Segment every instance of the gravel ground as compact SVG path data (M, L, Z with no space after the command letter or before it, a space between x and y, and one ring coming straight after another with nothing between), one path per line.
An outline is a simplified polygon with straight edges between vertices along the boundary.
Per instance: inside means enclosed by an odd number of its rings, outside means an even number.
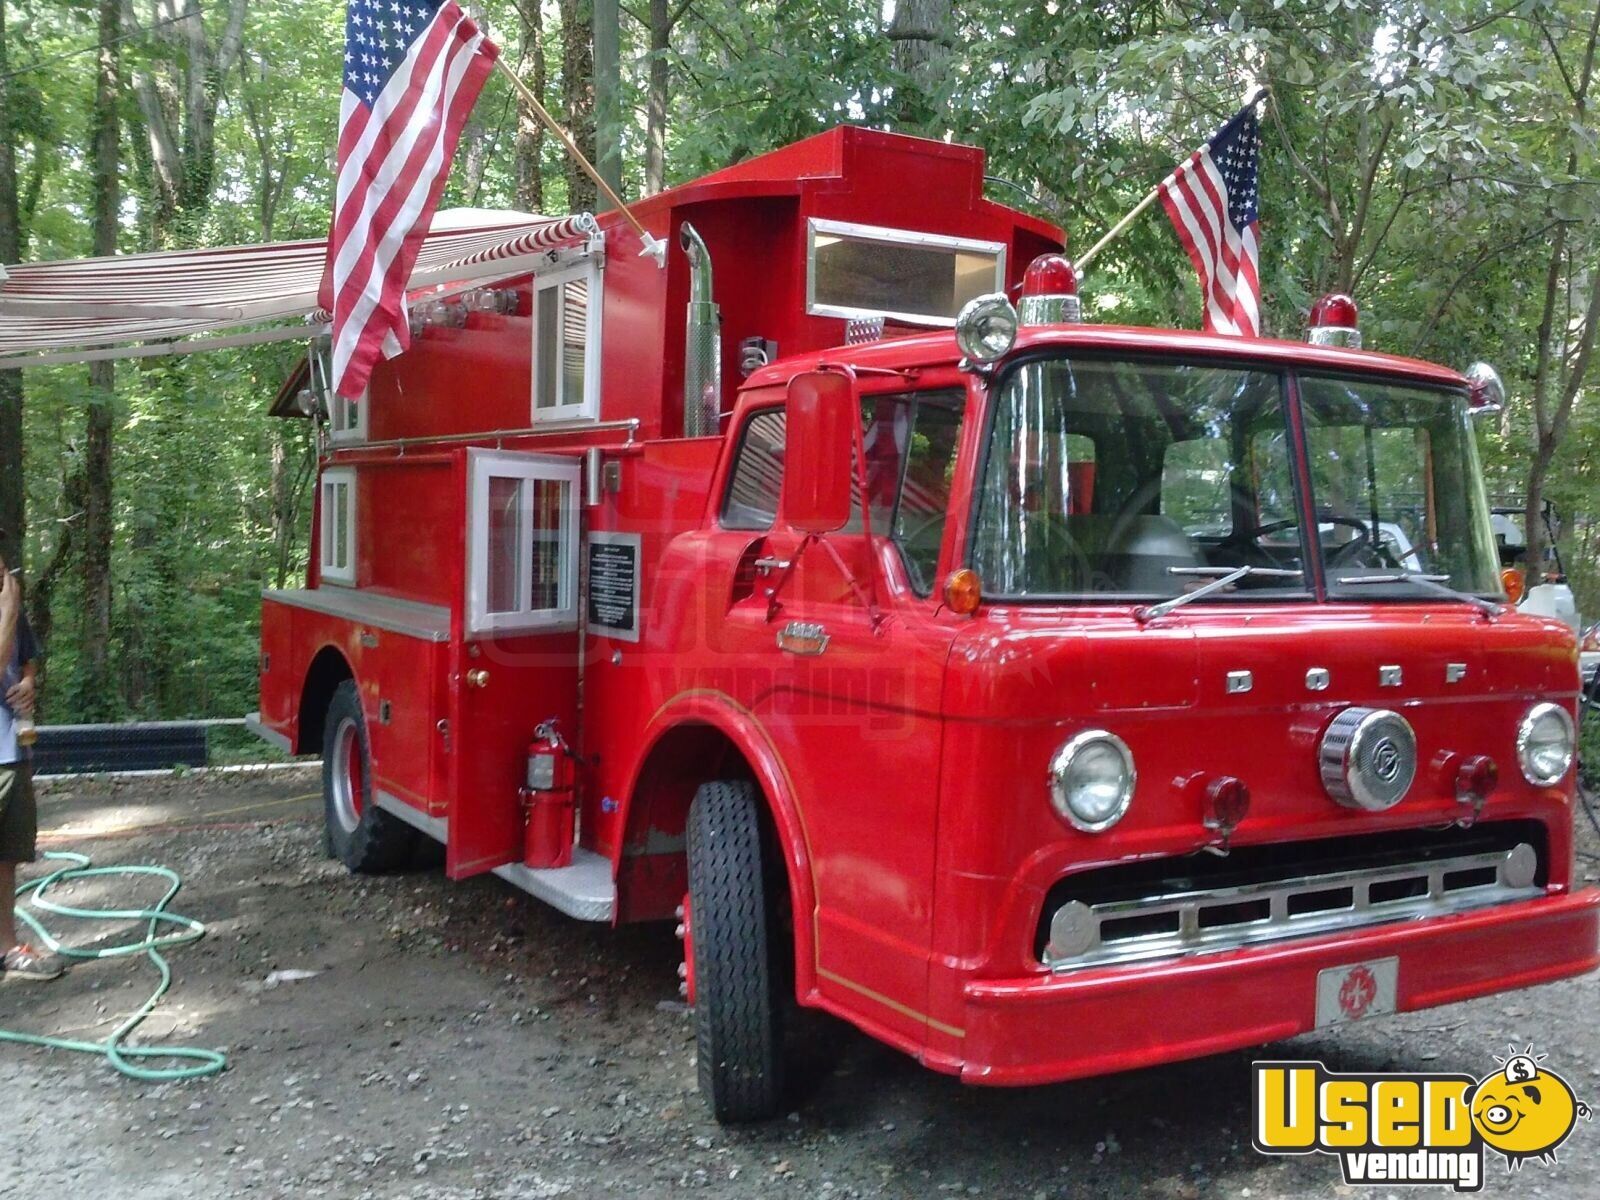
M1264 1159L1249 1143L1249 1052L1067 1085L1017 1091L969 1090L834 1022L818 1021L808 1078L787 1118L757 1129L723 1130L710 1121L695 1091L691 1019L676 998L677 943L662 925L613 931L569 921L490 877L451 885L436 868L359 881L322 856L314 776L287 772L54 786L41 802L50 848L82 850L100 863L165 862L187 880L174 908L208 923L210 936L173 954L177 983L146 1037L226 1048L231 1067L219 1077L179 1084L137 1085L87 1057L0 1045L0 1196L105 1196L120 1200L268 1196L495 1200L698 1192L709 1197L1160 1197L1398 1196L1408 1189L1343 1187L1331 1158ZM1269 1048L1272 1057L1321 1059L1333 1070L1490 1070L1490 1055L1534 1042L1589 1102L1600 1107L1596 976L1302 1038ZM154 972L141 958L83 964L57 984L0 984L0 1027L100 1038L154 986ZM1491 1155L1485 1169L1488 1194L1600 1197L1600 1121L1577 1129L1554 1168L1531 1162L1514 1177ZM1591 882L1600 877L1600 839L1586 828L1581 866ZM78 925L67 932L76 944L107 932ZM273 984L267 977L284 969L316 974ZM113 894L84 882L66 897Z

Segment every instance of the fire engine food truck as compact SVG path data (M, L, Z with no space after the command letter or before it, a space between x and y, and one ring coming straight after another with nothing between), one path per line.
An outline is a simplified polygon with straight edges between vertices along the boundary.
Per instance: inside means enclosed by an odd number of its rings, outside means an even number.
M308 585L264 595L258 731L291 751L322 754L329 847L354 872L396 868L424 835L442 843L451 879L490 871L578 920L677 922L702 1089L720 1120L757 1119L781 1110L786 1012L818 1008L975 1085L1053 1082L1260 1044L1311 1029L1570 977L1596 967L1600 892L1574 890L1573 780L1577 652L1569 626L1506 606L1471 419L1497 399L1498 378L1358 349L1353 304L1319 302L1307 343L1115 326L1085 319L1059 229L984 198L980 150L843 127L643 201L636 214L672 251L659 268L615 213L530 275L413 307L414 348L380 367L361 402L328 397Z

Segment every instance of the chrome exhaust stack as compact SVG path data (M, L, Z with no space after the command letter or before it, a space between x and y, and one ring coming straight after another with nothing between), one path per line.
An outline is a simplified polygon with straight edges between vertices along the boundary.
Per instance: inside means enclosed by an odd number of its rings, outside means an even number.
M719 431L721 392L721 331L720 310L714 299L711 259L703 239L689 222L681 226L680 243L691 265L690 296L687 307L684 377L684 437L715 436Z

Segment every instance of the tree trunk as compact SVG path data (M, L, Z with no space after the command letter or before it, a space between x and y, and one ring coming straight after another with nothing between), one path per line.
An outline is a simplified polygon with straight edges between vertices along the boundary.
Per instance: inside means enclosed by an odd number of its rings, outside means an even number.
M289 503L291 491L287 435L281 427L285 422L279 421L273 433L271 453L271 504L276 582L274 586L280 589L284 588L287 575L287 556L289 539L292 534L292 514Z
M145 125L151 181L147 219L155 246L194 243L200 216L209 208L215 180L215 120L224 80L241 55L247 0L228 0L222 30L214 46L208 37L199 0L167 0L155 6L154 17L167 23L153 24L145 32L151 44L166 49L154 69L135 72L134 90ZM140 32L128 5L130 33Z
M23 566L26 491L24 486L23 383L21 369L0 369L0 555L9 567ZM22 215L19 200L15 153L17 132L14 107L9 94L11 86L6 37L6 0L0 0L0 264L18 263L22 255Z
M936 132L940 115L934 97L952 44L953 0L897 0L888 33L892 46L892 63L898 77L893 112L898 125L930 133Z
M523 212L543 212L544 200L541 161L545 136L544 125L519 102L514 161L517 205ZM519 73L523 81L543 104L546 100L547 78L541 0L518 0L524 61Z
M471 117L465 125L462 137L463 147L460 192L462 203L468 206L475 206L487 167L491 150L495 147L495 140L488 129L475 117Z
M559 0L563 40L562 91L568 132L579 149L592 163L595 158L595 110L592 13L592 0ZM579 165L569 157L564 164L570 212L594 211L596 207L596 188Z
M89 381L92 394L86 424L85 464L85 517L80 561L84 611L83 639L84 697L92 709L111 710L113 689L110 672L112 505L112 456L115 390L114 366L109 362L96 362L89 366ZM92 177L93 251L97 256L114 254L117 247L117 217L119 202L119 118L120 66L119 62L120 0L100 0L100 44L92 122Z
M650 57L646 97L647 127L644 194L652 195L662 190L665 182L665 142L670 83L670 66L668 58L672 28L675 21L669 0L650 0L649 21Z
M1543 488L1551 465L1563 441L1600 331L1600 260L1580 268L1568 252L1568 223L1556 225L1545 281L1532 399L1534 420L1535 452L1525 495L1526 561L1530 584L1539 582L1544 569L1543 558L1548 539L1542 522ZM1597 7L1589 23L1586 51L1572 98L1573 131L1583 128L1587 114L1589 90L1593 82L1600 31L1600 11ZM1576 176L1579 164L1578 147L1575 139L1567 159L1567 175ZM1583 316L1575 321L1570 315L1581 308Z

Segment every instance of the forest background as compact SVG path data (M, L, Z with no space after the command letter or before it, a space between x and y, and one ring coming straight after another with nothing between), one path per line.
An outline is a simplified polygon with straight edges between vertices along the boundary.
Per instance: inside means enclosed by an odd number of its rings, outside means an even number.
M1266 331L1297 338L1312 297L1346 289L1360 301L1367 345L1461 367L1484 358L1503 372L1511 403L1480 431L1492 499L1535 509L1547 498L1563 517L1558 545L1585 615L1600 619L1600 136L1595 0L1464 3L1365 3L1349 0L1006 2L934 0L622 0L619 142L624 196L636 197L846 121L976 144L988 150L989 195L1062 224L1072 246L1086 247L1262 84L1271 88L1260 168ZM266 407L303 350L287 344L119 364L0 371L0 553L25 571L34 621L48 648L48 722L239 715L254 707L260 588L293 584L304 568L314 452L306 422L268 419ZM345 6L327 0L0 0L0 262L316 237L327 231ZM494 76L471 117L443 204L557 213L593 209L594 191ZM586 150L596 141L592 0L480 0L465 4ZM1097 321L1197 327L1200 303L1191 268L1159 211L1112 244L1085 281L1086 304Z

